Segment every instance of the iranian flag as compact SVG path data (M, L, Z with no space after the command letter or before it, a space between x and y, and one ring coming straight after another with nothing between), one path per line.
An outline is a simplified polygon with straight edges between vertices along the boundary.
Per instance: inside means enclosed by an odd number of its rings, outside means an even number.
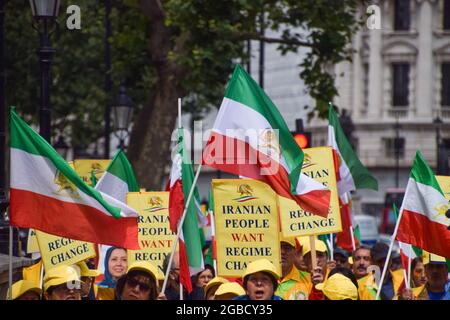
M193 171L189 156L184 147L183 134L183 129L178 129L179 137L175 156L173 160L170 176L169 216L171 228L174 232L177 232L179 223L186 205L188 207L184 222L180 231L179 245L180 267L180 282L190 294L192 290L191 276L196 274L204 269L204 265L202 248L199 225L198 209L193 196L189 204L186 203L194 178Z
M11 109L10 124L11 168L11 179L10 202L11 225L24 228L33 228L48 233L66 238L96 243L102 243L132 249L139 249L138 238L137 212L119 201L86 185L65 160L52 148L50 144L29 127L15 112Z
M304 154L295 141L280 113L270 99L254 80L243 70L241 66L237 65L228 86L209 139L203 153L203 163L214 168L240 176L262 181L270 185L275 192L281 196L292 199L306 211L325 217L328 215L330 199L330 191L321 184L301 173Z
M332 105L330 103L329 110L328 143L336 152L338 157L339 170L338 171L339 180L337 182L339 196L342 197L344 194L357 189L367 189L378 190L378 185L377 181L363 165L353 150L341 126L337 115Z
M125 153L122 149L119 149L113 158L102 176L95 186L96 190L108 195L119 201L126 203L126 194L129 192L139 192L139 187L133 169ZM98 258L98 268L101 273L104 274L104 261L107 250L112 246L104 245L102 243ZM97 280L101 280L99 277Z
M410 175L400 213L398 229L396 237L397 240L415 246L432 253L449 258L450 256L450 230L448 230L449 220L445 215L449 207L442 191L433 173L422 157L420 151L417 151L413 166Z

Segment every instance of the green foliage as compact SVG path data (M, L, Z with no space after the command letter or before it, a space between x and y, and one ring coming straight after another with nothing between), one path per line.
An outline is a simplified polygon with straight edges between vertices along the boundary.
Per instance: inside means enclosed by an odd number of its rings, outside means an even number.
M165 14L165 23L170 31L171 50L167 56L184 70L177 81L182 94L187 96L184 106L185 110L199 117L211 106L219 106L223 95L224 87L236 62L244 63L248 57L245 52L245 39L258 39L258 19L263 7L266 14L266 27L280 32L279 49L281 53L296 52L304 45L308 48L306 59L299 65L299 75L305 82L311 95L316 101L316 109L321 117L326 116L327 105L337 94L332 75L326 72L327 67L350 58L350 53L346 48L359 24L355 19L358 0L167 0L162 2ZM85 146L103 135L103 115L105 107L115 95L120 84L125 84L128 93L138 108L147 103L152 93L164 89L156 87L157 75L147 46L152 37L149 18L143 14L137 0L114 1L111 15L112 35L111 42L113 93L105 93L104 86L105 69L104 58L104 6L102 1L78 0L76 4L81 7L81 30L68 30L65 25L67 17L65 2L61 7L58 28L52 36L52 42L55 52L51 71L52 77L51 102L53 110L54 137L61 132L72 137L72 145ZM5 7L7 104L16 106L19 113L33 115L32 120L37 123L40 83L37 51L39 47L39 36L31 27L31 11L27 1L9 1Z

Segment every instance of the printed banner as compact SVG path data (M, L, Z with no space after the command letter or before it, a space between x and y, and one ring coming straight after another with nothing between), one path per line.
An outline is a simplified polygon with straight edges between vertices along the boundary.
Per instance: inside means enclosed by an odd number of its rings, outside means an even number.
M27 254L36 253L40 251L37 239L35 230L33 229L29 229L27 241Z
M176 235L170 229L168 206L169 208L169 192L129 192L127 195L127 204L131 207L138 211L139 215L138 222L138 237L141 250L128 250L128 264L138 261L148 261L158 267L160 280L164 279L163 264L165 257L170 255L173 244L176 239Z
M96 256L94 244L90 243L56 236L36 230L36 236L44 265L44 269L47 270L59 265L71 265L76 263Z
M435 176L439 185L441 188L442 192L443 192L446 199L450 201L450 176ZM450 208L450 205L449 204L445 210L444 214L445 216L445 212Z
M214 202L214 213L216 233L218 275L225 277L241 277L246 268L248 263L261 258L266 258L273 263L281 275L278 214L276 194L269 185L255 180L241 179L213 179L212 183Z
M304 149L304 160L302 168L303 173L328 187L331 191L330 206L328 217L324 218L305 211L292 200L279 196L279 206L283 236L288 237L304 236L325 234L341 232L342 230L338 195L332 149L331 147L319 147Z
M76 172L83 180L86 183L90 186L93 186L91 177L93 173L97 182L103 174L108 166L111 160L107 159L77 159L73 161L73 167Z

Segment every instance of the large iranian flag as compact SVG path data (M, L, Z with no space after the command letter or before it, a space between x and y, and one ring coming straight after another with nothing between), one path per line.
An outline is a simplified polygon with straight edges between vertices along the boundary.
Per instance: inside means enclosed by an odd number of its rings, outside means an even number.
M339 179L337 183L338 188L338 192L341 198L344 194L357 189L369 189L378 190L378 182L363 165L352 148L341 126L337 115L332 105L330 103L329 110L328 143L336 152L338 156L339 168L338 173Z
M295 141L280 113L271 100L253 79L243 70L241 66L237 65L228 86L209 139L203 153L203 163L220 170L243 177L259 180L270 185L275 192L282 196L296 201L304 210L324 217L328 215L330 199L330 191L321 184L301 173L304 154Z
M98 182L95 187L96 190L104 193L126 204L126 194L129 192L139 192L139 186L132 167L125 153L121 148L116 153ZM104 261L107 250L112 246L104 245L102 243L98 258L98 270L104 275Z
M423 158L419 150L417 151L413 166L410 175L401 209L400 218L396 240L415 246L432 253L449 258L450 256L450 230L448 230L449 220L445 215L449 207L448 203L432 171Z
M10 203L11 225L26 228L32 228L66 238L96 243L100 243L132 249L139 249L138 238L137 212L123 203L88 186L82 180L62 157L40 136L29 127L15 112L11 109L10 124L11 166L11 180Z
M192 167L188 153L185 149L183 137L183 129L178 129L179 137L175 156L173 160L170 177L169 215L170 219L171 229L176 232L185 207L188 207L182 228L180 230L179 246L180 266L180 282L190 294L192 287L191 276L196 274L204 269L204 264L201 239L200 234L203 230L199 228L198 208L195 202L195 196L191 198L191 202L187 204L188 195L193 184L194 176Z

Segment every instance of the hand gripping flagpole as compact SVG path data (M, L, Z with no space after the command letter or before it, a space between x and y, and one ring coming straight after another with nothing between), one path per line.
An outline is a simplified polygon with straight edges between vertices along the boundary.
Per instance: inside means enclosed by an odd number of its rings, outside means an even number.
M391 242L389 248L388 254L386 258L383 270L380 281L378 285L377 295L376 296L376 300L378 300L380 295L383 283L386 273L389 263L391 254L398 229L402 216L403 211L402 209L404 208L401 208L392 237L391 238Z

